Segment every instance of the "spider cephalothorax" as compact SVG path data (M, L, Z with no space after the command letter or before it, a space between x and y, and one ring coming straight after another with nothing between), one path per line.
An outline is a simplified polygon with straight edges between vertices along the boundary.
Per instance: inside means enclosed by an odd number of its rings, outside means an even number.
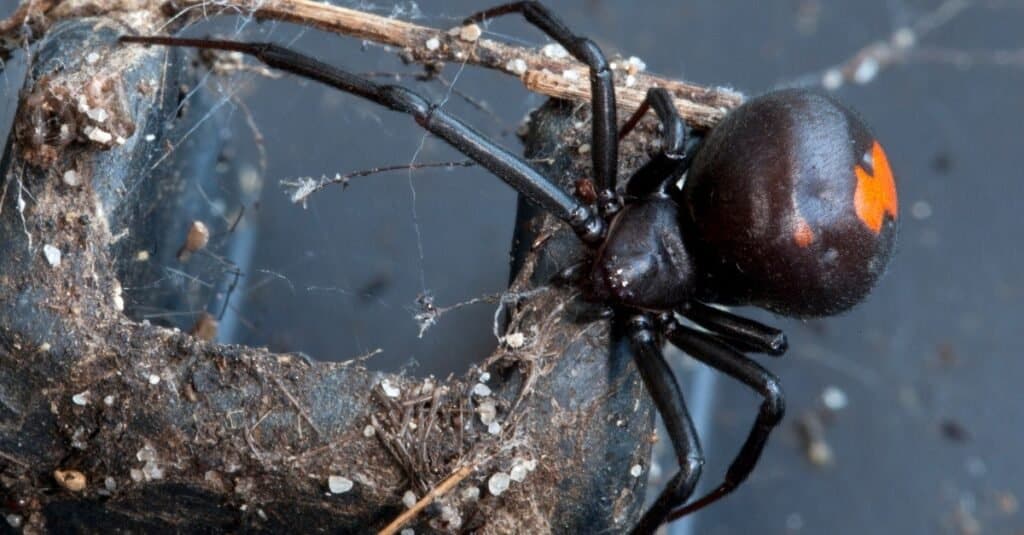
M590 68L592 133L593 192L576 198L565 192L524 161L405 87L383 85L273 44L159 37L124 37L122 41L236 51L250 54L271 66L333 86L413 117L417 124L446 141L516 189L524 197L566 223L594 251L582 281L587 297L610 307L616 322L626 327L635 364L666 426L680 469L634 528L634 533L652 533L660 524L704 507L732 491L751 473L771 432L783 416L784 406L779 380L743 352L782 354L788 346L783 332L714 307L708 303L751 304L792 316L824 315L844 310L864 298L885 268L895 242L897 207L895 184L884 151L861 121L830 97L805 91L779 91L751 100L733 112L707 135L692 158L686 142L686 127L667 90L652 88L640 108L619 132L612 71L599 48L591 40L575 35L541 3L526 1L500 5L467 18L470 23L512 13L521 14ZM722 483L707 495L688 503L703 467L703 454L682 393L661 353L664 340L755 390L764 398L758 416ZM618 187L618 142L649 109L657 114L661 128L662 148ZM677 322L678 313L706 329L694 329Z

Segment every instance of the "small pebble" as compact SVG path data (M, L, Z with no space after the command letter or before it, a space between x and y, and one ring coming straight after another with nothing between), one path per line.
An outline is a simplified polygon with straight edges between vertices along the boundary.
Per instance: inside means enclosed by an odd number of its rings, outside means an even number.
M417 498L415 494L410 490L405 492L402 498L402 502L407 508L411 508L417 503Z
M491 494L495 496L499 496L510 487L510 477L508 474L501 472L497 472L490 477L488 481L488 489Z
M434 51L440 48L440 39L434 37L427 40L425 45L428 51Z
M481 373L480 378L479 377L480 382L488 382L491 377L490 373L488 372L485 372Z
M144 137L145 141L150 142L154 141L156 138L155 134L148 134Z
M46 244L43 248L43 252L45 257L47 261L51 267L56 267L61 264L62 256L61 250L51 244Z
M488 426L488 433L492 435L496 435L500 434L501 430L501 425L497 422L491 422Z
M490 396L492 392L490 388L486 385L482 383L478 383L473 387L472 393L477 396L483 397Z
M635 464L637 465L632 466L630 470L630 475L635 478L639 477L641 476L643 472L643 467L639 464Z
M341 494L350 491L354 485L353 481L347 478L337 475L331 475L328 479L328 485L329 489L332 494Z
M363 432L363 436L367 438L373 437L375 434L375 429L372 425L368 425L364 427Z
M151 374L148 378L148 380L149 384L154 385L154 386L159 384L161 379L159 375L155 374Z
M104 405L111 406L113 405L115 400L115 396L113 395L108 395L103 398Z

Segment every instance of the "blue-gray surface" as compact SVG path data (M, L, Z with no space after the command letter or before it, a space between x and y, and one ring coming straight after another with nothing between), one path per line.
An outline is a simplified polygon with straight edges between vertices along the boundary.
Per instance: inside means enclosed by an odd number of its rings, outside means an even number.
M1020 305L1024 298L1024 255L1021 251L1019 199L1024 198L1020 161L1024 64L987 65L991 50L1020 49L1024 7L1015 2L990 2L968 8L919 43L917 59L885 69L867 85L845 85L837 94L861 112L886 146L900 181L902 232L898 255L871 300L842 317L804 323L766 318L788 330L792 348L786 357L768 364L783 380L789 396L789 416L770 444L758 470L735 495L694 517L691 527L697 533L973 533L1019 533L1024 523L1015 503L1024 495L1024 463L1016 457L1024 445L1024 413L1017 387L1024 375ZM417 361L410 373L440 373L465 367L450 356L485 356L493 345L491 305L474 305L452 312L419 339L412 311L417 293L428 288L442 306L501 290L505 282L515 196L506 187L479 170L421 171L356 178L345 192L336 187L316 196L306 212L288 202L277 181L394 164L459 159L450 150L416 130L407 118L384 112L308 83L247 77L245 83L214 80L247 102L268 151L261 203L245 213L258 230L250 259L236 258L249 274L239 294L237 341L305 352L322 359L345 359L382 346L376 365L393 368ZM854 2L803 0L777 2L663 0L631 3L594 0L550 3L580 32L595 38L607 51L640 56L654 72L710 84L728 84L752 94L818 73L934 10L941 2L900 0ZM519 146L512 132L525 113L542 101L503 76L451 65L444 74L458 89L486 102L493 115L475 110L454 93L447 105L511 147ZM714 484L739 444L756 410L757 398L724 378L715 378L704 437L709 462L704 485ZM392 71L402 68L393 55L372 47L363 53L354 41L282 25L248 25L243 35L279 40L356 70ZM822 391L830 385L843 390L849 403L824 424L824 437L835 455L832 465L817 469L807 460L794 425L805 412L820 412ZM482 4L468 1L421 1L422 23L446 27ZM227 101L222 109L234 112L233 133L241 161L257 159L241 108ZM531 43L544 42L538 33L511 19L490 29ZM14 68L2 82L8 118L18 83ZM194 31L232 33L238 22L221 22ZM953 51L969 51L976 64L958 68ZM420 86L438 99L445 97L443 85Z

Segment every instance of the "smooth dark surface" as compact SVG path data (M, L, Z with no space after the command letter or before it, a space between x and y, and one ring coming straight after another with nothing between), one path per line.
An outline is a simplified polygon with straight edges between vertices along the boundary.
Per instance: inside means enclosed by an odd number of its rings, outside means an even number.
M1024 300L1024 255L1021 251L1019 199L1024 198L1020 156L1024 71L1019 64L985 65L991 51L1020 48L1024 10L1013 2L997 2L969 8L939 30L921 39L921 49L965 51L977 61L964 67L921 60L889 67L866 85L845 85L836 94L862 115L885 146L899 182L903 224L893 263L868 301L840 317L799 323L759 314L767 324L785 328L792 348L784 358L765 363L786 387L790 411L753 474L740 490L694 517L694 533L959 533L977 523L985 533L1012 534L1024 528L1024 518L1014 505L1024 498L1024 416L1019 385L1024 372L1021 305ZM268 152L262 203L248 212L259 226L237 339L281 349L301 349L319 358L347 358L381 346L386 352L370 362L391 369L416 359L419 373L465 367L447 360L452 355L487 355L492 345L492 307L477 304L448 314L420 340L410 308L424 286L441 306L503 289L507 281L507 253L515 200L509 189L481 170L415 171L411 177L405 173L354 179L348 189L334 188L314 197L307 212L288 202L277 181L399 163L457 158L438 141L427 139L404 118L294 79L271 81L242 74L241 81L210 78L208 84L241 97L252 112ZM903 1L755 3L738 0L664 0L636 3L580 0L550 4L578 33L592 38L608 52L640 56L652 71L705 83L730 85L754 94L795 80L819 80L821 72L933 10L939 1ZM477 111L437 84L421 88L489 135L518 147L510 133L526 112L543 101L504 76L467 69L459 73L455 88L486 100L499 118ZM703 432L707 486L719 478L745 438L759 400L741 385L717 378L710 398L709 432ZM396 70L401 64L390 54L346 39L264 22L246 25L242 36L291 44L325 61L362 70ZM818 469L807 460L795 426L806 413L822 411L822 391L831 385L844 391L849 405L824 420L824 438L835 456L832 465ZM422 23L448 27L482 6L477 2L418 2ZM224 101L241 161L259 159L240 106ZM512 19L494 23L492 31L534 44L546 42L539 33ZM11 103L18 84L12 68L0 82ZM239 21L218 22L221 34L231 36ZM681 384L697 414L696 394L685 379ZM445 74L454 79L459 67L451 64ZM422 259L413 220L422 237ZM408 3L397 15L409 17Z

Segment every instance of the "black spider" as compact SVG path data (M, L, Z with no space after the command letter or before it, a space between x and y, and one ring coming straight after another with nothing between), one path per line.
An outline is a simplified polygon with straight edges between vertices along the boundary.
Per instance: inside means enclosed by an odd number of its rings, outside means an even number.
M467 17L468 24L518 12L590 68L593 176L596 189L596 207L569 195L522 160L407 88L374 82L273 44L196 39L125 36L122 41L236 51L254 56L270 66L336 87L413 117L417 123L485 167L536 204L568 224L595 253L582 278L587 298L609 305L628 328L635 363L663 419L679 463L679 470L635 528L634 533L650 533L663 523L697 510L727 495L751 473L773 428L783 416L784 402L778 379L743 353L756 351L780 356L788 347L783 332L706 304L755 305L784 315L802 317L835 314L863 300L885 268L895 242L897 207L895 184L883 150L860 119L827 96L799 90L778 91L746 102L709 133L691 159L686 149L686 126L665 89L651 89L638 112L625 123L621 135L629 132L651 108L661 122L663 142L660 151L619 187L617 183L618 132L613 75L602 52L591 40L576 35L539 2L512 2ZM765 398L753 427L720 486L687 505L703 466L703 454L682 394L660 350L666 340L697 359L748 385ZM677 313L707 330L681 325Z

